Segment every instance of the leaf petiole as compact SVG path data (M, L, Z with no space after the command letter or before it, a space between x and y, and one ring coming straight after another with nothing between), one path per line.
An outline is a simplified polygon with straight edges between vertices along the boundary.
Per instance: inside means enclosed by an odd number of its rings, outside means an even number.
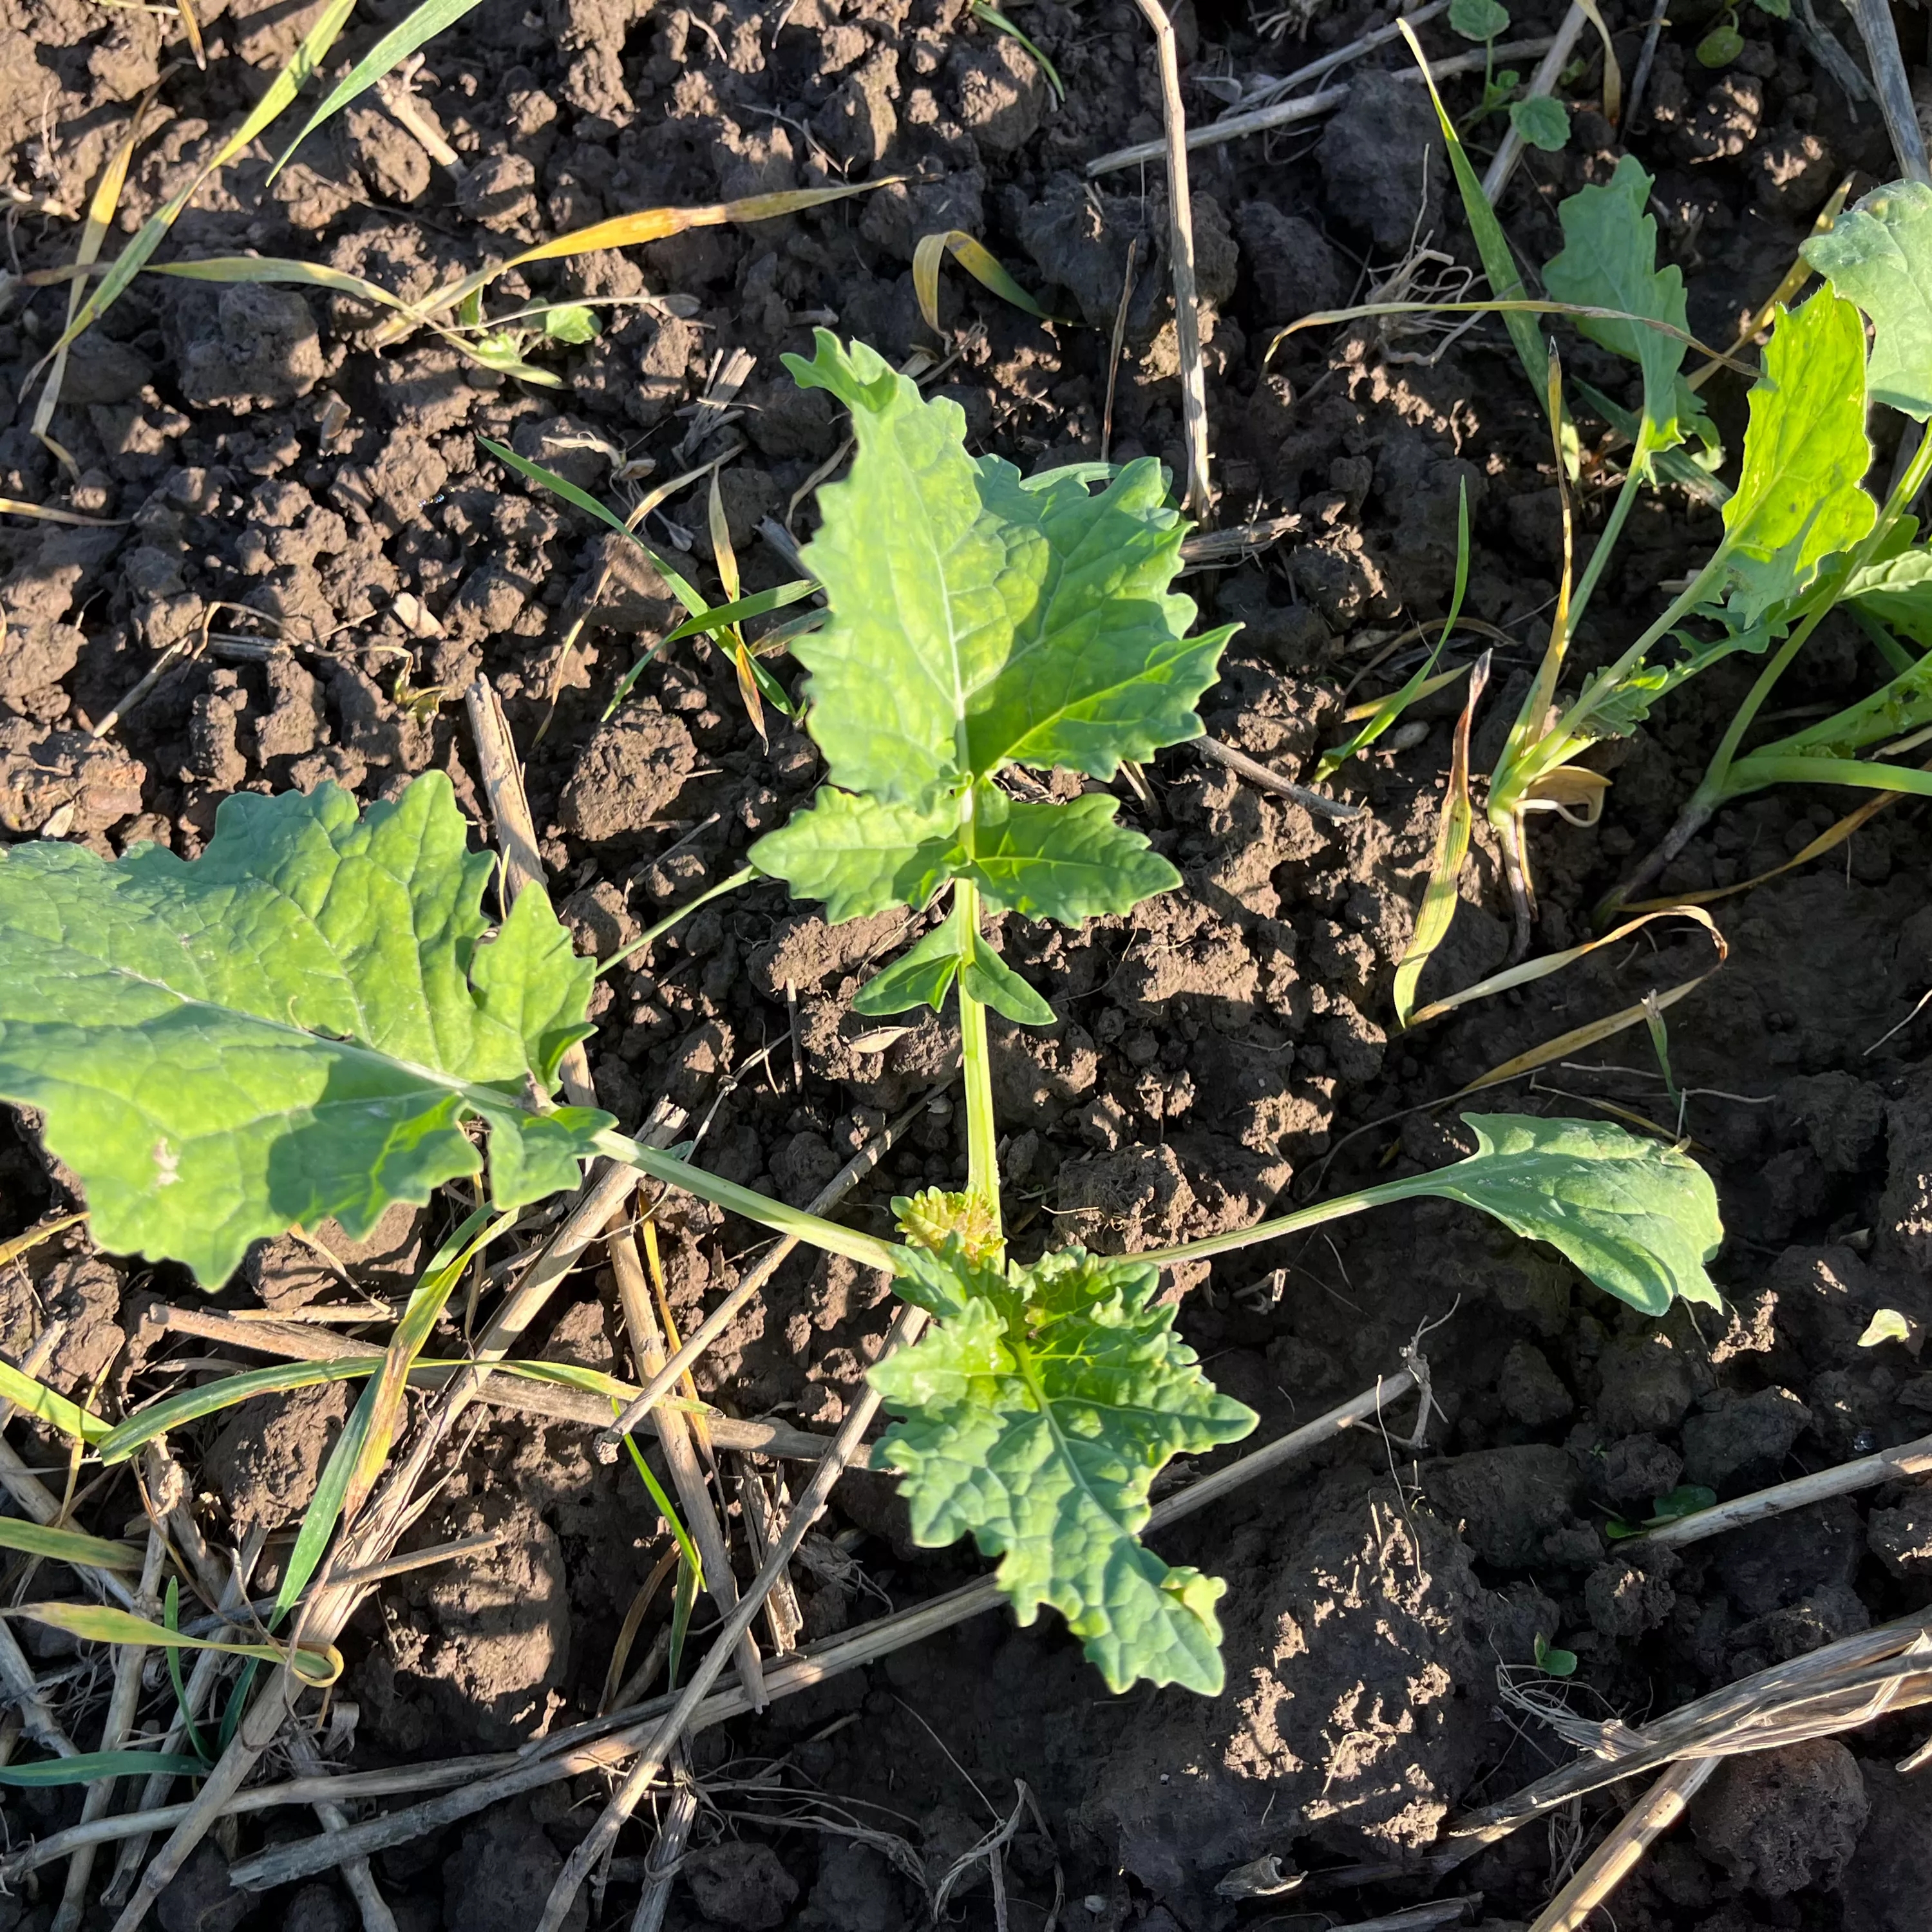
M896 1276L903 1270L898 1244L883 1241L772 1198L692 1166L670 1154L647 1148L612 1129L595 1136L595 1150L781 1234Z
M622 946L598 964L596 972L599 977L638 952L650 946L701 906L758 879L760 875L756 867L746 866L709 888Z
M991 1214L994 1232L1000 1231L999 1184L997 1158L997 1132L994 1114L985 1005L968 989L967 975L962 973L958 981L968 1150L968 1189ZM956 880L952 919L959 925L961 956L969 958L979 934L980 894L976 883L963 877Z

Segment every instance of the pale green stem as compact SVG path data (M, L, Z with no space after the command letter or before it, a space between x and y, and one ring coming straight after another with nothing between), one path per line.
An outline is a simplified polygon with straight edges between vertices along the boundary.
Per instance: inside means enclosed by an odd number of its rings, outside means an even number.
M1726 796L1732 765L1744 735L1787 667L1834 604L1826 603L1809 614L1766 664L1726 729L1691 804L1713 806ZM1925 437L1868 534L1854 554L1851 574L1862 568L1879 548L1932 472L1932 435Z
M597 975L602 976L634 954L653 944L701 906L760 877L756 868L748 866L712 886L616 951L597 966Z
M648 1148L612 1130L596 1136L597 1151L774 1231L824 1251L842 1256L895 1275L899 1271L898 1246L785 1204L696 1168L669 1154Z
M1372 1208L1413 1198L1434 1196L1442 1193L1439 1175L1424 1174L1378 1185L1237 1231L1133 1256L1133 1261L1163 1266L1238 1250L1365 1211Z
M1640 447L1623 478L1610 517L1573 596L1569 616L1569 632L1574 638L1635 502L1642 480L1639 471L1646 452Z
M1000 1227L999 1180L985 1006L966 989L964 965L979 940L980 896L976 883L962 878L956 881L953 916L962 928L962 966L957 983L962 1033L963 1076L968 1140L968 1187L992 1214L995 1230Z

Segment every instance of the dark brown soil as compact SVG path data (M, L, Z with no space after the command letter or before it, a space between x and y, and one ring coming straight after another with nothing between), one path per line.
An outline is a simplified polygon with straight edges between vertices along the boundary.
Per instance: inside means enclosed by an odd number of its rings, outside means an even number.
M955 0L488 0L430 46L423 111L462 158L459 184L367 95L271 186L256 148L200 198L168 250L298 256L409 294L608 213L798 187L905 177L803 215L512 274L495 294L649 294L568 350L554 392L482 376L421 337L379 356L352 299L296 289L211 289L148 277L76 346L52 428L77 483L29 433L28 370L58 333L62 289L0 280L0 495L122 520L110 530L10 520L0 532L0 829L199 850L224 795L334 781L367 801L446 770L487 838L460 694L480 669L504 700L560 901L587 950L604 953L740 864L754 837L808 796L816 755L802 736L754 735L729 664L700 646L650 669L608 725L616 680L680 614L664 584L596 526L478 450L500 439L614 501L604 445L664 478L740 438L722 472L748 590L791 568L758 532L837 447L825 399L796 391L778 361L816 321L896 358L943 352L918 318L910 260L920 236L958 228L1082 325L1043 328L951 274L956 398L976 447L1034 469L1098 453L1112 325L1132 242L1138 262L1110 454L1181 462L1159 170L1079 170L1102 150L1160 131L1145 23L1130 0L1034 0L1021 16L1068 92ZM1423 1205L1340 1226L1281 1251L1242 1255L1186 1282L1183 1325L1217 1379L1278 1432L1385 1374L1424 1323L1439 1412L1421 1454L1362 1435L1170 1534L1162 1547L1227 1578L1228 1692L1110 1697L1058 1628L1003 1612L695 1742L712 1783L672 1926L895 1930L925 1922L910 1872L932 1873L1035 1792L1052 1835L1013 1840L1010 1922L1095 1931L1308 1928L1374 1916L1432 1894L1493 1929L1532 1919L1610 1810L1520 1833L1444 1880L1324 1884L1348 1862L1400 1867L1460 1808L1514 1789L1570 1754L1553 1733L1501 1703L1498 1668L1528 1662L1540 1634L1580 1660L1568 1696L1631 1722L1932 1598L1932 1500L1897 1484L1638 1565L1603 1533L1683 1480L1722 1496L1917 1436L1932 1411L1932 1375L1856 1338L1881 1304L1932 1323L1932 838L1906 803L1810 868L1724 904L1730 964L1668 1015L1684 1126L1720 1180L1724 1320L1679 1310L1660 1324L1467 1211ZM1004 942L1060 1022L1044 1036L995 1028L1009 1200L1023 1241L1133 1251L1256 1218L1271 1202L1454 1158L1468 1144L1453 1108L1346 1138L1544 1040L1704 970L1708 942L1676 926L1408 1038L1393 1034L1389 984L1428 868L1456 695L1342 775L1372 814L1346 826L1181 752L1124 809L1183 870L1186 889L1078 934L1009 922ZM1342 686L1406 626L1441 615L1466 488L1477 542L1468 608L1505 635L1476 737L1484 770L1527 684L1561 560L1550 454L1499 329L1486 323L1430 364L1432 338L1315 332L1268 361L1273 329L1346 298L1420 232L1472 259L1420 91L1366 75L1325 128L1197 156L1196 224L1220 522L1298 513L1276 548L1188 586L1223 619L1239 619L1208 730L1292 777L1338 734ZM500 1748L592 1711L662 1525L581 1429L499 1420L464 1443L418 1544L482 1530L502 1540L460 1569L429 1569L387 1587L352 1628L340 1756L357 1766ZM802 1202L908 1102L942 1085L957 1050L950 1023L928 1016L893 1038L848 1001L905 934L894 916L832 931L767 886L722 901L599 986L590 1061L626 1126L660 1094L709 1116L702 1157L716 1172ZM1892 1768L1926 1728L1909 1717L1727 1768L1613 1904L1618 1932L1921 1932L1932 1922L1932 1798ZM1666 31L1633 146L1695 329L1729 339L1845 171L1891 172L1874 111L1856 115L1786 27L1755 13L1722 74L1690 50L1710 22L1696 5ZM0 14L0 136L20 191L82 209L132 105L182 51L170 21L46 0ZM827 1428L844 1414L890 1313L882 1280L841 1262L795 1258L699 1372L704 1392L735 1412ZM1614 780L1600 826L1537 824L1540 946L1580 936L1588 909L1694 783L1742 687L1727 666L1599 761ZM376 1862L405 1931L520 1932L596 1811L594 1780L521 1802ZM161 1387L149 1294L194 1292L172 1270L92 1254L79 1230L0 1271L0 1352L68 1324L48 1378L83 1393L107 1370L110 1405ZM175 1444L217 1538L276 1531L261 1576L272 1581L346 1400L339 1390L272 1398ZM292 50L312 10L202 0L208 69L176 66L134 168L117 224L124 236ZM806 1636L815 1637L976 1574L962 1551L916 1552L889 1484L842 1484L818 1562L801 1576ZM1284 44L1229 7L1178 14L1190 113L1218 112L1216 80L1282 71L1383 21L1388 10L1324 4ZM1654 608L1654 586L1702 554L1708 514L1646 502L1599 596L1577 659L1600 659ZM1773 793L1723 816L1665 883L1688 890L1748 878L1800 849L1845 802ZM164 1902L167 1928L336 1931L354 1908L332 1883L250 1901L210 1846ZM1641 1028L1490 1096L1497 1107L1676 1112ZM1612 166L1616 136L1586 106L1570 150L1532 154L1504 212L1522 254L1545 260L1560 197ZM738 1277L746 1227L693 1202L664 1217L670 1300L688 1327ZM1425 991L1448 990L1502 962L1508 915L1483 836ZM0 1240L74 1204L24 1125L0 1119ZM928 1112L852 1211L883 1229L889 1196L963 1172L962 1130ZM322 1228L358 1288L393 1298L443 1223L410 1211L353 1250ZM312 1247L274 1243L222 1306L342 1298ZM543 1342L553 1354L608 1364L618 1328L608 1278L586 1272ZM88 733L170 644L274 620L284 648L190 654L107 738ZM1821 634L1778 702L1822 705L1876 681L1849 629ZM23 204L8 218L22 274L70 260L75 230ZM1216 1894L1229 1869L1269 1854L1312 1874L1298 1892L1243 1904ZM692 406L723 353L757 358L722 431L693 426ZM74 1792L8 1792L15 1841L69 1821ZM710 580L701 502L676 497L652 520ZM628 1924L640 1832L590 1916ZM58 1890L0 1901L0 1928L50 1924ZM1604 0L1626 75L1648 8ZM1622 367L1573 340L1570 366L1614 393ZM984 1880L952 1900L955 1923L991 1926ZM372 7L338 52L359 56L400 1ZM1735 437L1742 393L1721 377L1707 393ZM1552 0L1519 10L1512 32L1550 32ZM1594 52L1569 84L1586 104L1600 88Z

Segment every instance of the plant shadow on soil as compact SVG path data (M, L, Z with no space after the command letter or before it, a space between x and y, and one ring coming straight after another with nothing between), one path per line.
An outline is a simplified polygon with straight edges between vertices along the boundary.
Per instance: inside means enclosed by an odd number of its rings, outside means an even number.
M680 298L609 309L596 342L544 351L564 386L493 382L422 338L371 352L372 318L349 297L138 280L70 362L53 432L81 472L62 501L120 526L0 531L0 829L194 855L236 789L342 784L365 802L444 769L480 829L460 692L480 669L505 702L556 897L585 950L604 955L734 868L745 846L809 796L816 757L780 720L767 750L752 734L728 662L701 646L647 670L622 712L599 722L616 680L682 614L649 565L614 536L503 478L476 436L614 494L593 436L649 460L662 480L734 440L722 500L747 592L793 574L759 536L842 431L826 398L795 389L777 358L831 317L896 360L938 346L918 316L910 259L924 234L960 228L1082 326L1046 332L952 277L944 310L973 326L941 386L966 412L972 442L1033 470L1099 452L1112 326L1128 300L1111 456L1180 459L1159 171L1077 171L1101 149L1158 132L1144 23L1129 0L1035 0L1024 22L1068 87L1058 106L1014 42L975 24L959 0L488 0L430 47L418 91L463 160L459 182L365 95L267 185L244 160L176 231L184 250L322 260L419 295L488 254L652 203L904 174L861 199L779 220L530 268L511 296ZM1439 1413L1418 1452L1412 1410L1162 1540L1228 1582L1228 1691L1108 1696L1051 1623L1018 1630L1004 1612L739 1722L694 1746L712 1818L667 1922L884 1932L922 1920L911 1871L935 1874L1009 1810L1022 1778L1038 1793L1053 1846L1029 1828L1006 1857L1013 1924L1312 1929L1426 1896L1416 1882L1324 1890L1318 1874L1363 1858L1400 1866L1460 1807L1504 1794L1568 1754L1535 1723L1501 1712L1496 1675L1544 1635L1577 1652L1576 1706L1635 1720L1867 1624L1924 1605L1932 1506L1898 1484L1638 1565L1604 1538L1684 1480L1726 1495L1923 1433L1932 1378L1897 1344L1861 1352L1878 1306L1932 1322L1932 1068L1924 1022L1876 1044L1932 982L1922 808L1906 803L1810 868L1726 904L1730 963L1668 1016L1684 1125L1719 1178L1726 1318L1652 1323L1605 1299L1550 1256L1442 1203L1405 1207L1184 1277L1183 1328L1262 1438L1372 1383L1425 1322ZM1342 775L1371 815L1316 820L1182 749L1122 811L1174 860L1186 888L1076 934L1007 920L1002 943L1060 1022L993 1032L1017 1240L1130 1252L1246 1223L1290 1190L1396 1175L1466 1151L1454 1113L1418 1113L1324 1156L1351 1130L1456 1088L1511 1055L1708 964L1702 938L1651 929L1565 973L1411 1038L1390 1036L1390 980L1427 871L1456 694ZM1343 112L1273 148L1226 146L1195 160L1198 266L1222 521L1294 512L1284 543L1186 587L1243 626L1204 704L1208 730L1291 777L1338 734L1342 687L1382 640L1446 604L1466 489L1476 532L1468 610L1515 641L1500 647L1476 763L1485 768L1530 676L1560 562L1559 507L1540 417L1492 328L1440 345L1366 334L1298 335L1270 363L1274 328L1345 298L1419 232L1470 254L1422 91L1363 72ZM353 1762L502 1748L592 1710L632 1596L662 1546L633 1472L603 1468L583 1430L500 1418L467 1444L416 1545L500 1534L461 1570L387 1586L347 1640ZM632 1126L658 1095L709 1114L704 1158L717 1172L807 1201L887 1117L942 1087L958 1054L949 1019L883 1029L849 1010L875 964L920 928L894 913L835 929L759 888L705 910L598 986L592 1066L605 1103ZM1615 1902L1619 1932L1924 1932L1932 1800L1890 1769L1924 1727L1904 1719L1728 1768ZM1774 284L1842 172L1891 172L1874 116L1856 118L1785 27L1749 22L1744 54L1720 73L1691 58L1694 22L1666 34L1634 148L1693 322L1718 339ZM131 102L174 51L158 15L43 0L0 27L0 131L32 191L82 208ZM886 1285L834 1258L796 1257L698 1370L703 1391L737 1412L829 1429L841 1418L890 1319ZM602 1799L594 1780L520 1802L377 1860L400 1924L519 1932ZM1673 814L1750 668L1720 667L1603 764L1614 779L1594 830L1537 826L1548 945ZM67 1324L47 1373L82 1394L106 1366L111 1400L141 1381L159 1337L142 1298L194 1292L170 1270L91 1255L77 1232L0 1274L0 1349L15 1360L35 1324ZM272 1582L348 1402L341 1387L262 1399L176 1444L212 1498L211 1525L279 1532ZM916 1552L888 1481L844 1480L800 1580L808 1637L980 1572L961 1550ZM288 56L307 10L202 8L206 76L177 70L123 202L124 231ZM1646 500L1577 646L1601 662L1652 607L1654 586L1705 553L1708 518L1674 500ZM1192 113L1219 100L1198 80L1282 70L1383 20L1363 5L1299 8L1306 40L1258 43L1245 13L1178 16ZM0 314L0 494L46 500L63 486L32 434L26 374L59 328L64 296L17 286ZM1730 884L1799 850L1842 807L1816 793L1771 793L1725 814L1666 882ZM1600 1102L1675 1122L1640 1030L1504 1091L1504 1105L1587 1112ZM353 1909L332 1884L260 1901L230 1892L210 1847L160 1914L167 1928L346 1927ZM660 1218L668 1305L686 1328L757 1246L746 1226L680 1199ZM1612 130L1587 109L1562 155L1532 154L1504 208L1533 260L1556 247L1555 203L1614 164ZM1424 996L1480 977L1507 944L1498 854L1479 832ZM1504 1840L1436 1888L1498 1927L1532 1917L1552 1886L1540 1831ZM905 1136L852 1211L882 1233L890 1196L957 1182L961 1122L942 1106ZM399 1210L364 1242L311 1230L358 1287L394 1298L443 1231ZM912 1849L895 1865L874 1840L764 1822L734 1782L783 1761L784 1778ZM540 1340L547 1353L601 1367L622 1322L608 1276L584 1276ZM0 1121L0 1239L68 1201L65 1179ZM220 1305L340 1296L313 1247L264 1244ZM1858 637L1822 631L1780 694L1792 706L1839 700L1870 680ZM220 646L170 671L110 737L102 717L161 649L217 631L292 646L267 658ZM1228 1868L1271 1852L1316 1874L1298 1894L1237 1904L1216 1894ZM695 435L690 411L716 356L756 358L732 421ZM68 258L73 230L30 214L10 219L23 270ZM702 512L682 497L651 527L704 574ZM77 1795L10 1793L16 1836L67 1822ZM1605 0L1627 74L1648 9ZM1615 394L1629 379L1575 342L1570 366ZM954 1894L960 1923L994 1923L983 1874ZM40 1928L52 1903L0 1898L0 1928ZM1712 385L1714 411L1735 432L1741 397ZM606 1914L627 1916L638 1876L620 1875Z

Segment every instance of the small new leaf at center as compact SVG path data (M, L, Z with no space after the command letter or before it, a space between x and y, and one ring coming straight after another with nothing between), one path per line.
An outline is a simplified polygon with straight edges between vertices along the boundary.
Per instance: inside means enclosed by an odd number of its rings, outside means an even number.
M1045 1604L1058 1610L1115 1691L1144 1678L1216 1695L1224 1682L1215 1606L1226 1586L1191 1568L1169 1567L1136 1540L1150 1513L1148 1490L1169 1458L1240 1438L1256 1426L1254 1413L1214 1390L1172 1328L1174 1310L1153 1305L1158 1270L1070 1249L1008 1271L969 1260L956 1234L939 1255L909 1246L898 1290L939 1318L919 1345L874 1366L869 1378L898 1419L876 1452L878 1462L901 1472L916 1543L939 1547L970 1532L984 1553L1002 1558L997 1576L1023 1624Z

